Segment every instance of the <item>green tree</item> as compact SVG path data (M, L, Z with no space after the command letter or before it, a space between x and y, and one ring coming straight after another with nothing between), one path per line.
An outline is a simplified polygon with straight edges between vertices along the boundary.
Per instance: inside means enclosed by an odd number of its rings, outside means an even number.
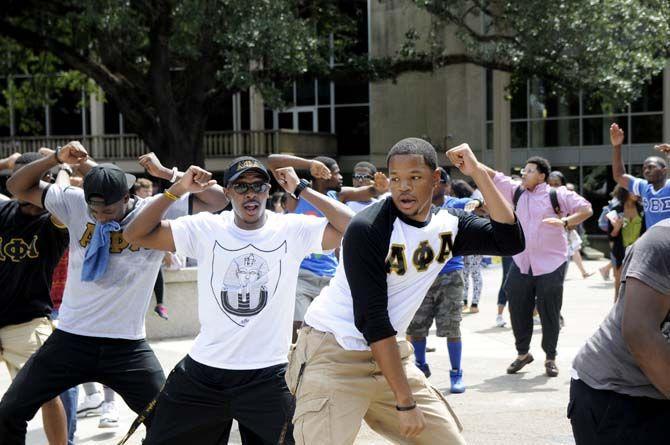
M418 51L415 45L408 45L406 51L413 60L427 60L431 66L447 65L456 62L467 62L512 73L514 81L522 81L533 76L548 80L560 90L575 92L585 90L611 108L631 102L640 96L644 84L662 70L670 54L670 3L666 0L521 0L413 0L416 4L430 13L433 19L430 30L421 35L414 29L408 30L412 42L424 40L426 49ZM443 30L447 27L456 30L456 35L463 44L459 51L450 54L446 49Z
M60 88L73 88L94 82L118 106L128 124L164 161L182 166L204 162L202 144L208 115L234 93L256 87L270 106L280 105L281 89L305 75L327 78L388 79L408 71L429 71L447 65L466 63L511 72L514 80L535 76L550 80L552 85L572 92L582 89L609 104L627 103L639 96L643 84L663 68L670 49L670 3L666 0L508 0L404 0L428 11L433 25L427 30L417 30L407 23L407 40L393 55L373 60L354 51L355 41L351 5L360 12L367 2L356 0L76 0L5 0L0 7L0 51L11 55L0 62L0 72L35 74L30 83L5 88L4 94L21 107L50 101ZM445 45L453 30L462 43L460 50L450 52ZM333 56L338 63L333 67L328 63ZM369 0L383 3L400 0Z
M119 108L129 126L167 162L185 166L192 163L202 164L204 160L202 145L207 116L234 93L256 86L270 104L279 103L280 90L291 81L309 72L318 73L327 71L331 54L343 54L348 50L352 31L351 20L339 13L335 4L329 1L259 0L135 0L124 2L113 0L10 0L3 3L0 24L1 49L10 55L0 67L4 73L41 74L30 79L32 86L39 94L32 95L9 84L4 95L14 98L13 103L28 106L34 102L47 102L64 84L71 85L78 72L80 84L91 78Z

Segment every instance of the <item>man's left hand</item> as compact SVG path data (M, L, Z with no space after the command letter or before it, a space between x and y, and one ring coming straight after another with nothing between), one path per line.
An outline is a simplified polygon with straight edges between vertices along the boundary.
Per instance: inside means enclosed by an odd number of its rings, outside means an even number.
M479 167L479 163L476 157L467 143L465 143L447 151L446 154L447 158L465 175L471 176L476 172Z
M217 183L216 180L211 179L213 174L197 166L190 166L185 173L169 190L174 194L181 196L186 193L199 193L211 187Z

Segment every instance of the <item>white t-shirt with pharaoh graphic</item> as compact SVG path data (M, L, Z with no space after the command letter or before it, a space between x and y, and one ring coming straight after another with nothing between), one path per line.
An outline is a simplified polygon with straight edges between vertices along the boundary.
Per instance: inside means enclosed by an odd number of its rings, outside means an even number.
M110 256L105 274L98 280L85 282L80 280L86 249L94 232L96 221L90 216L83 190L79 188L51 185L46 191L44 197L44 207L67 226L69 233L69 255L67 279L59 314L59 329L74 334L86 336L137 340L146 337L144 321L159 268L165 253L161 251L140 248L128 244L122 237L123 228L127 226L144 206L154 198L137 198L133 209L120 223L121 231L111 232ZM165 218L169 219L188 214L189 199L186 195L176 203L172 205Z
M227 211L217 215L205 213L176 219L170 223L177 253L198 259L198 300L201 329L189 354L193 359L205 365L223 369L259 369L286 362L291 339L291 329L294 311L295 294L300 263L307 254L321 253L323 234L328 221L324 218L295 214L279 214L267 211L267 221L261 228L254 230L243 230L234 223L234 212Z

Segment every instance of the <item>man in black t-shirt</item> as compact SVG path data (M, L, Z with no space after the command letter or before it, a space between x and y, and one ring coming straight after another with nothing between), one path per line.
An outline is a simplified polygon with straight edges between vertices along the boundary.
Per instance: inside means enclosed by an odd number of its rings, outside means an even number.
M63 254L68 242L68 231L46 211L29 203L16 200L0 202L0 304L0 359L5 361L12 379L52 332L52 325L49 319L52 308L50 292L53 271ZM65 413L58 397L42 405L45 432L50 444L66 443ZM14 171L40 157L38 153L27 153L16 159Z

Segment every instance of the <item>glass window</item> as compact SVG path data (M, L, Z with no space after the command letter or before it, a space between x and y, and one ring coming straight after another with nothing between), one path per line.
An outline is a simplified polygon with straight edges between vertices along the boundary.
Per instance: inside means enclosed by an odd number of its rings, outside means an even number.
M120 124L119 119L120 112L116 105L112 99L108 97L106 97L103 107L104 107L104 134L120 134Z
M526 120L519 122L511 122L511 148L526 148L528 145L527 136L528 138L527 124ZM493 129L491 125L491 133L493 133Z
M294 92L293 88L294 84L290 82L290 84L285 85L283 89L282 90L281 98L284 103L284 106L287 108L294 106Z
M240 94L240 115L241 119L240 124L240 130L250 130L250 96L248 91L242 91Z
M652 115L632 116L632 126L631 143L659 143L663 141L663 114L658 114L656 115Z
M291 112L281 112L279 113L278 114L278 128L281 129L288 129L292 130L293 128L293 113Z
M307 131L311 132L314 131L313 113L311 110L306 112L298 112L298 131Z
M207 118L206 127L206 131L232 131L234 127L233 124L233 95L231 94L216 108L211 110L211 111ZM272 125L272 119L270 119L270 125Z
M349 80L345 81L339 81L335 82L335 104L350 104L367 103L369 100L369 92L368 83L364 81Z
M625 139L624 143L628 143L627 116L612 116L610 117L584 118L582 121L583 130L583 145L587 146L594 145L610 145L609 128L615 121L625 132Z
M370 153L369 128L369 109L366 105L356 107L341 107L335 109L335 125L338 142L338 155L366 155Z
M536 147L579 146L579 119L562 119L560 120L553 120L531 121L531 139L530 143L531 147Z
M331 133L331 112L330 108L324 108L318 108L318 132Z
M330 81L326 80L318 80L318 105L330 105Z
M600 101L586 93L583 93L583 114L586 115L618 114L623 114L628 112L627 107L623 106L613 109L603 107Z
M529 107L532 118L563 117L579 115L579 96L576 94L565 94L559 95L554 91L554 87L549 82L538 79L531 79L530 84Z
M264 111L264 129L266 130L270 130L274 129L273 118L273 111L270 109L266 108Z
M523 119L527 118L528 107L527 104L527 82L520 82L520 84L514 92L513 92L511 100L511 119Z
M663 74L661 74L654 76L648 84L643 88L642 96L631 105L631 112L638 112L663 111Z
M315 94L315 89L314 80L310 78L311 79L305 79L299 80L296 84L296 100L297 106L306 106L315 105L316 101Z

